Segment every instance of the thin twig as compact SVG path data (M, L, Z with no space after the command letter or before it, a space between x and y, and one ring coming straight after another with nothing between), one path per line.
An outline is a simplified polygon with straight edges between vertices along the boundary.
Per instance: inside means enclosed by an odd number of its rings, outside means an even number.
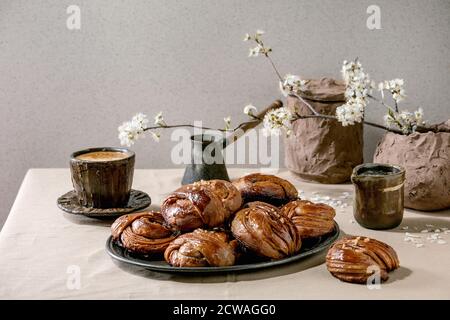
M319 113L307 102L306 102L304 98L303 98L299 95L293 92L291 92L287 95L294 97L295 97L305 104L311 112L315 115L319 115Z
M384 101L379 99L375 97L370 94L366 96L368 97L379 103L388 109L392 111L394 111L394 108L393 108L385 103Z
M220 129L207 127L203 127L190 124L169 125L161 126L154 126L145 128L144 131L160 129L178 128L183 127L190 128L194 128L204 130L208 130L224 132L233 132L239 129L244 126L244 125L261 121L262 120L256 117L255 118L257 119L251 121L243 122L233 129Z
M297 118L294 120L301 119L306 119L315 118L328 119L337 120L337 118L335 116L322 114L306 115L301 115L297 113L295 115Z
M268 53L265 53L266 58L268 59L272 66L272 67L274 70L278 78L279 78L280 82L283 82L283 79L280 73L276 67L272 59L269 55Z

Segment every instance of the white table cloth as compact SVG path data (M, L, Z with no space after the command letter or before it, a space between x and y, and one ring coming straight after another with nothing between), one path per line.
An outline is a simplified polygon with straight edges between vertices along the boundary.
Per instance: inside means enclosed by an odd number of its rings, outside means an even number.
M0 298L5 299L110 299L319 299L413 299L417 298L450 299L450 234L444 230L450 227L450 210L428 213L406 210L402 225L394 230L378 231L364 229L353 220L351 201L353 188L350 184L326 185L303 182L287 171L281 171L278 175L289 180L304 192L304 198L314 197L316 192L322 197L329 196L350 204L345 208L338 208L336 218L343 234L349 234L373 237L392 245L400 256L401 268L390 274L390 279L378 289L370 289L365 285L358 285L340 282L329 274L324 263L325 252L297 263L255 272L207 276L194 276L157 273L126 265L113 261L105 251L105 242L110 233L109 223L65 214L56 207L56 198L71 189L69 169L32 169L27 173L8 218L0 234ZM165 170L135 170L134 188L147 192L152 198L155 208L167 194L179 186L182 173L181 169ZM405 241L405 232L409 232L422 242L424 247L418 247L410 241ZM441 241L432 241L430 233L420 233L425 229L442 231L438 234ZM228 169L233 178L252 171L248 169ZM346 190L351 194L348 198L339 198Z

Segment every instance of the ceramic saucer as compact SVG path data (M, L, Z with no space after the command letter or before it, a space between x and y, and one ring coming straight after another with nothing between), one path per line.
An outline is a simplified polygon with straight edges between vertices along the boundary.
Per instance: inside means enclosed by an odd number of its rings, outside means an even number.
M148 194L142 191L136 190L131 190L130 197L128 203L125 207L119 208L104 208L106 209L84 207L79 204L74 190L72 190L63 195L58 198L57 203L58 207L62 210L68 213L76 215L81 215L93 218L113 218L142 209L148 207L151 203L151 199Z

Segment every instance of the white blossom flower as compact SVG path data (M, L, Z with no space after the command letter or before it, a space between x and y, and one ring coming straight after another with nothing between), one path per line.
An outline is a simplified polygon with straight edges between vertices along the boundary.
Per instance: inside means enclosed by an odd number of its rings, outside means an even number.
M224 118L225 126L225 130L229 130L231 126L231 117L229 116Z
M347 99L357 98L365 100L369 94L371 94L374 83L370 79L369 75L361 72L356 76L354 76L352 80L348 83L346 88L345 95Z
M257 47L249 49L249 53L248 57L255 57L259 56L260 51L261 53L261 48L262 47L258 46Z
M378 90L379 90L381 94L382 100L384 100L384 88L385 90L384 86L384 83L382 82L381 81L378 85Z
M256 32L256 36L260 36L266 33L264 32L266 31L264 31L260 29L259 28Z
M131 121L124 122L118 129L119 133L118 136L121 144L129 147L135 143L135 141L141 137L144 137L145 130L149 121L146 115L142 113L138 113L133 117Z
M298 94L302 91L305 90L306 80L302 80L299 76L295 75L288 74L284 77L283 82L279 82L280 89L282 93L285 97L289 95L292 92Z
M146 115L142 113L137 113L132 119L132 123L136 125L136 127L137 127L143 130L144 129L146 128L149 121Z
M347 101L347 103L341 106L336 109L336 116L338 121L341 122L342 126L354 125L355 123L359 123L363 120L364 114L364 105L361 100L355 99Z
M129 147L134 144L137 139L141 136L143 136L144 130L143 132L142 128L132 121L127 121L129 122L125 122L118 128L119 134L118 136L121 144L126 146Z
M423 110L424 109L420 108L414 112L415 119L417 124L419 125L423 124Z
M361 63L358 61L346 61L346 59L343 63L342 70L341 68L342 75L344 80L347 84L355 78L353 77L360 77L360 73L362 73L363 69Z
M152 137L155 142L159 142L160 140L160 134L156 132L150 132Z
M155 125L162 126L166 126L166 124L163 118L162 112L160 112L154 117L154 121Z
M253 113L257 111L257 108L251 104L248 104L248 105L244 107L244 114L251 116L252 116L255 114Z
M379 87L378 87L381 92L383 92L383 90L387 90L391 93L393 98L397 103L405 99L406 96L404 86L404 80L402 79L392 79L394 80L385 81L379 84Z
M394 127L396 125L396 121L394 117L391 115L390 114L386 114L384 117L384 121L387 127L390 128Z
M396 127L405 135L410 134L416 131L417 127L424 124L423 117L423 112L422 108L420 108L414 112L410 112L406 110L399 112L395 112L391 109L389 109L387 114L384 117L385 123L389 128Z
M372 90L375 86L374 81L371 81L369 75L363 72L362 64L357 60L355 61L344 61L343 66L341 71L343 78L346 83L346 92L345 90L346 103L336 109L336 116L338 121L344 126L353 125L362 121L364 117L364 110L368 102L367 98L372 92Z
M251 37L247 32L244 37L243 41L247 41L251 40Z
M282 134L283 129L288 136L292 130L292 115L286 108L282 107L278 108L268 111L264 117L263 122L264 128L263 132L265 136L274 135L278 136Z

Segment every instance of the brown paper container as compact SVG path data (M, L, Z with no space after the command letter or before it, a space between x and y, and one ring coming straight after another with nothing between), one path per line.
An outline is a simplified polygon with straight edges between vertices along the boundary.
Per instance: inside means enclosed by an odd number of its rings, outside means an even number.
M384 136L378 145L374 157L374 162L400 165L406 168L405 197L405 207L420 210L429 211L446 209L450 207L450 133L440 132L414 133L407 136L388 132ZM450 127L450 120L446 124Z
M302 179L328 184L342 183L349 180L354 167L363 162L363 128L362 124L344 127L337 121L324 119L299 119L293 123L293 133L285 139L285 164L287 168L295 173ZM326 78L318 80L309 80L302 96L309 103L319 112L323 114L334 115L337 107L345 103L345 85L342 81ZM287 107L292 110L296 109L300 115L310 115L311 113L307 106L295 97L287 97Z

